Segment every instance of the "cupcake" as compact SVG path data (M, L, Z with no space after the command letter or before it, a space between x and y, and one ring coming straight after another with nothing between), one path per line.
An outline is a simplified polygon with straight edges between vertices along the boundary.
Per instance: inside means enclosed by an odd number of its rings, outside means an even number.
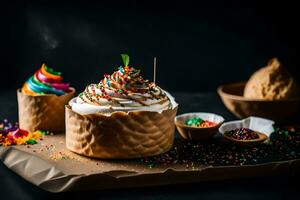
M65 129L65 112L64 110L66 105L74 95L75 91L74 88L71 88L68 83L64 83L60 72L57 72L43 64L34 74L24 83L23 87L17 90L18 102L19 118L19 122L20 128L29 131L43 130L47 130L55 132L64 131Z
M68 149L79 154L91 157L110 159L129 158L133 158L156 155L168 151L173 145L175 127L174 122L178 105L170 94L159 87L154 83L144 79L141 75L139 70L128 66L130 58L126 55L122 55L124 66L120 66L112 75L104 75L104 78L97 84L91 84L86 87L84 91L70 101L66 109L66 144Z

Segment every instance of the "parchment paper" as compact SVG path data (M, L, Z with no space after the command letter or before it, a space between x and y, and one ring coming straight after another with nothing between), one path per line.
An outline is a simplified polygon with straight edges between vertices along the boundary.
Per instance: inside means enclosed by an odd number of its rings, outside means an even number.
M47 136L36 145L22 146L0 147L0 159L7 167L28 181L41 188L48 191L53 192L88 190L117 188L136 187L165 185L172 184L232 179L259 176L267 176L282 173L290 173L297 170L300 166L300 159L281 162L275 162L256 165L216 167L208 166L196 166L191 169L179 164L175 164L168 166L159 166L151 168L136 160L103 160L91 159L72 153L65 148L65 142L64 135L56 135L54 136Z

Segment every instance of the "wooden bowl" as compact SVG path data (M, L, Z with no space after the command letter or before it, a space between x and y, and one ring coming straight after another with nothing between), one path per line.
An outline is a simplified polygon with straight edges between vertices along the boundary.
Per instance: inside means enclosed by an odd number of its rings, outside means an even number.
M251 116L256 116L271 119L277 122L282 122L297 113L300 107L300 98L289 99L285 100L274 100L252 99L243 97L243 93L246 82L241 83L235 83L231 84L223 85L218 88L218 93L227 109L233 113L236 117L241 118L245 118Z
M268 136L262 133L255 131L255 133L257 133L259 137L260 138L248 140L238 140L230 137L225 134L223 134L224 139L233 143L239 146L253 146L261 143L268 139Z
M175 119L175 124L178 131L183 139L190 140L205 140L210 138L217 133L218 129L222 124L224 122L224 118L222 116L211 113L208 113L198 112L196 113L188 113L180 115L178 115ZM192 127L185 124L185 122L189 119L190 119L195 117L199 117L205 120L211 121L216 123L216 125L211 127Z

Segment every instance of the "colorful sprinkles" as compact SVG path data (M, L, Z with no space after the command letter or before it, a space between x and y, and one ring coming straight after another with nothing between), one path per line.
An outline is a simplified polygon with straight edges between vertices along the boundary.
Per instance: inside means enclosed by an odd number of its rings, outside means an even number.
M18 123L13 123L9 122L6 118L0 124L0 146L22 145L31 145L39 143L37 141L38 139L42 139L42 135L46 135L50 133L46 131L40 131L40 130L33 132L29 132L25 130L19 128L19 127Z
M185 124L189 126L196 127L204 128L209 127L211 127L217 125L215 122L213 122L206 120L202 120L204 119L197 117L196 117L186 120Z
M163 166L177 164L185 165L186 168L194 168L194 166L204 165L211 166L247 165L256 164L274 161L281 161L295 159L300 159L300 126L289 126L280 128L276 126L275 132L270 135L270 143L266 144L259 144L255 146L247 147L241 147L226 143L223 143L222 139L215 139L210 141L202 142L179 141L170 151L161 155L157 156L139 159L140 162L145 164L149 168L153 168L159 166Z
M256 144L256 146L242 147L226 143L220 138L207 141L192 141L178 140L174 145L172 149L166 153L157 156L138 159L137 161L151 169L163 166L170 166L183 165L188 170L197 169L198 166L237 166L257 164L269 162L283 161L296 159L300 159L300 125L292 125L294 126L275 127L275 131L271 134L269 143ZM50 131L36 131L32 133L20 129L18 123L12 123L5 119L0 124L0 146L19 145L24 145L28 148L43 139L43 135L51 135ZM53 160L76 160L86 162L83 158L79 157L75 159L71 152L67 151L52 152L56 147L52 144L42 144L42 147L38 150L33 150L33 153L45 151L49 151L49 157ZM59 142L63 144L63 140Z
M238 140L251 140L258 139L259 137L259 135L254 131L248 128L237 128L239 129L235 129L224 133L224 135L225 135L231 138Z

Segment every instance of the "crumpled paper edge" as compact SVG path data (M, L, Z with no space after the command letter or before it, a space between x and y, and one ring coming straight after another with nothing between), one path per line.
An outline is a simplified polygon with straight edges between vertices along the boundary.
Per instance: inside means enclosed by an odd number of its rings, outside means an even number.
M140 173L132 171L115 170L102 173L76 174L66 174L51 163L35 155L25 152L13 147L0 147L0 160L11 170L29 182L47 191L55 193L69 191L75 191L103 189L124 188L133 187L154 186L186 183L210 181L245 178L259 176L265 176L286 173L292 173L294 169L295 171L300 168L300 159L294 160L267 163L254 165L234 166L220 166L216 167L208 166L198 170L188 170L186 169L178 170L171 168L165 169L158 173Z

